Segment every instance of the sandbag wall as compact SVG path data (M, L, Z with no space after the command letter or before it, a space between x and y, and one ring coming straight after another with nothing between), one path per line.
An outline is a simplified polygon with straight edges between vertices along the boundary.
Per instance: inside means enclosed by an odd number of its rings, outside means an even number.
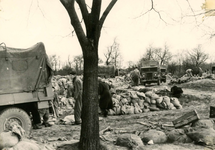
M161 96L157 94L152 90L154 89L141 89L138 91L133 91L131 90L125 91L122 93L118 92L117 91L115 95L114 93L112 99L114 104L114 108L109 110L109 115L118 115L135 114L142 113L150 111L169 110L177 109L181 109L182 107L177 97Z
M167 96L169 94L165 94L163 95L158 93L162 93L162 91L155 91L155 89L151 88L142 88L136 89L129 86L127 82L125 82L123 78L116 78L114 79L105 79L104 81L108 83L113 85L114 89L111 89L111 93L114 90L112 98L114 104L114 108L109 110L108 113L110 115L118 115L137 114L146 112L151 111L170 110L177 109L181 109L182 107L178 99L179 98ZM74 107L74 99L69 94L66 90L70 88L72 88L72 84L68 77L64 77L59 76L55 77L52 83L59 95L61 102L62 105L72 108Z

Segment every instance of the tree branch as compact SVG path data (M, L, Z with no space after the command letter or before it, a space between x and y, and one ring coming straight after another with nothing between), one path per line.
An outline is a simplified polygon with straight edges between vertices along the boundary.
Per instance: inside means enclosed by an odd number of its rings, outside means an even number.
M93 0L92 9L91 13L92 15L92 20L93 18L92 22L93 24L97 24L99 20L101 8L101 0Z
M149 10L142 14L138 17L135 18L138 18L144 15L153 10L158 14L160 19L166 24L168 23L164 20L163 19L161 16L160 12L158 11L154 8L154 4L153 0L151 0L151 8Z
M76 12L75 10L74 3L75 0L60 0L63 5L66 9L71 19L71 23L75 31L78 38L79 42L82 48L87 42L88 44L88 41L82 27Z
M87 4L86 6L85 0L76 0L76 1L78 4L80 8L84 22L86 23L84 24L87 24L89 15L89 13L87 9Z
M195 18L195 22L197 23L196 15L195 14L188 0L187 1L187 2Z
M106 9L103 13L101 19L100 17L99 26L98 28L100 32L101 30L101 29L107 16L117 1L118 0L112 0Z

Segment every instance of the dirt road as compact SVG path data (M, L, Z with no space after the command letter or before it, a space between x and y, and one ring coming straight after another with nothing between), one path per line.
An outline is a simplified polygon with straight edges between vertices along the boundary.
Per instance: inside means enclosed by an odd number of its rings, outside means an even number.
M131 115L109 116L105 118L100 117L100 131L110 126L111 131L107 132L101 136L101 141L108 146L110 150L124 150L128 148L115 146L114 143L120 134L128 133L132 133L137 134L145 131L149 129L154 129L161 130L165 132L169 130L173 129L173 127L165 127L161 125L172 125L172 121L176 119L186 113L190 111L196 109L201 119L204 118L209 118L209 111L211 105L215 104L215 93L212 89L214 88L201 90L205 87L200 87L199 89L185 88L189 85L177 85L181 86L184 92L183 95L180 99L183 109L172 110L154 111L150 111L150 112ZM33 130L32 133L33 139L42 143L47 143L51 145L57 149L69 149L68 146L57 148L57 145L64 143L71 143L70 140L79 140L81 125L66 125L56 124L51 127L49 127L37 130ZM146 146L146 149L176 149L183 150L187 149L189 150L193 150L200 149L198 150L206 149L210 149L208 148L190 143L188 144L180 143L176 145L172 144L152 145ZM170 89L172 85L163 84L160 86L154 86L154 88L164 88L165 85ZM139 123L142 122L147 125ZM212 82L215 84L215 81Z

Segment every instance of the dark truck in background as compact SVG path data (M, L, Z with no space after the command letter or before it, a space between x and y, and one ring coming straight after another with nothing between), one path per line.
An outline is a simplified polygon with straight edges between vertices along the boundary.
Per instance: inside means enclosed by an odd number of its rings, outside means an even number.
M140 69L140 75L141 75L140 79L140 83L144 85L153 83L157 83L157 85L160 85L161 82L166 82L166 67L164 66L160 66L158 62L156 61L146 61L142 62L142 67Z
M54 94L52 88L51 79L53 72L52 68L49 62L46 52L45 47L43 43L39 43L29 48L25 49L21 49L6 47L6 45L2 43L0 46L0 108L0 132L9 130L10 125L12 122L16 122L23 127L27 135L29 135L32 127L31 120L29 112L32 104L37 105L38 109L49 108L49 101L53 100Z
M114 78L115 77L115 73L116 71L115 66L111 65L99 65L98 68L98 77L107 78Z

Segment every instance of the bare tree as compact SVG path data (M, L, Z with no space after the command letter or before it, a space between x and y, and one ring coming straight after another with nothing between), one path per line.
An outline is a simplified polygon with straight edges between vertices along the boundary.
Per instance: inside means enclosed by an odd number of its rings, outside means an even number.
M68 55L67 62L68 65L71 69L72 65L72 61L70 59L70 55Z
M155 54L155 49L152 45L151 43L148 48L147 47L146 52L143 58L145 60L154 60L154 54L155 56L154 52Z
M142 62L149 60L151 60L158 61L160 65L163 65L168 63L172 57L172 55L167 44L165 42L164 49L160 48L153 47L151 43L148 48L147 48L145 53L143 57L140 59L139 64L141 67Z
M55 54L54 55L50 55L49 58L49 60L55 72L57 71L57 67L58 67L60 63L59 59L60 61L60 57Z
M113 50L112 46L108 46L110 47L107 47L107 51L108 52L104 53L105 59L106 57L105 63L106 65L110 65L111 64L111 60L112 56L111 58L113 51Z
M119 45L115 40L115 46L114 51L112 55L112 63L117 69L120 65L121 57L121 54L119 49Z
M74 59L74 60L76 71L82 70L83 66L83 56L81 55L77 55L79 56L75 56Z
M188 52L190 59L192 62L196 67L200 67L200 65L204 63L209 57L208 54L204 53L202 50L202 46L200 45L198 45L196 49L195 47L191 52Z
M88 11L87 7L85 0L61 0L61 2L67 11L69 15L71 22L72 26L73 26L82 50L84 61L83 87L83 102L82 115L81 134L79 144L80 149L85 150L100 150L101 148L99 136L99 132L98 107L98 92L97 88L98 84L98 46L102 27L105 20L107 16L117 1L118 0L111 0L107 7L101 16L101 6L102 0L92 0L92 5L90 11ZM83 20L85 32L81 24L75 8L75 2L79 6Z
M159 61L159 64L162 65L166 64L171 60L172 56L172 55L167 44L165 42L164 49L159 48L155 49L155 52L154 52L156 56L155 60Z
M108 65L113 65L117 68L120 67L121 59L121 54L119 48L119 44L116 40L116 38L115 38L113 43L112 45L107 47L107 50L105 54L104 52L104 55L106 59L105 64Z

